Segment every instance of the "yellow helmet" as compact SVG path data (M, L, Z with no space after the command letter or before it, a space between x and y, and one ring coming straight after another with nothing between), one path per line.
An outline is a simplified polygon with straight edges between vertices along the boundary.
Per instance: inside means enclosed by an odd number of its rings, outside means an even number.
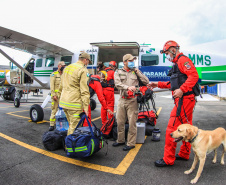
M101 74L102 78L104 78L104 80L107 80L108 74L107 76L107 72L102 70L103 71L98 72Z

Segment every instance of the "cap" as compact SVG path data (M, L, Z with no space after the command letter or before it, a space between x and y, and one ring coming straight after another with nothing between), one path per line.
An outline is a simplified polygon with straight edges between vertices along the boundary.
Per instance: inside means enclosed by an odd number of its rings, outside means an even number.
M133 60L137 58L135 57L134 56L130 54L127 54L123 56L123 61L129 60Z
M64 61L61 61L57 64L60 65L65 66L66 65Z
M84 58L90 60L90 55L88 53L84 52L82 52L79 56L79 58Z

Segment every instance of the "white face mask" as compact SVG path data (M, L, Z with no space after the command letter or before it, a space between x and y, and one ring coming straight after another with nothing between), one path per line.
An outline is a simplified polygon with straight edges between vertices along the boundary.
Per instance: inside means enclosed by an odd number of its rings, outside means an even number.
M170 52L167 56L166 54L166 58L171 62L173 61L173 57L170 56Z

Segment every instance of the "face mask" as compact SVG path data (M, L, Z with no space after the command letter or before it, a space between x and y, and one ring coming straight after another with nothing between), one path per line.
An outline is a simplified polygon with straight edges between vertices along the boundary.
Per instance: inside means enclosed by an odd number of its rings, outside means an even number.
M132 69L134 66L135 68L135 66L134 62L128 62L128 68Z
M65 67L66 66L62 66L60 69L60 71L63 71Z
M169 56L171 55L170 54L166 55L166 57L171 63L173 61L173 57Z

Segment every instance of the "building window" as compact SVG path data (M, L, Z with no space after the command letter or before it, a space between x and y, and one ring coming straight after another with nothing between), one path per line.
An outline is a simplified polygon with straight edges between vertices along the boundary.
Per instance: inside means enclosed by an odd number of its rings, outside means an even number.
M147 66L158 65L159 63L159 56L154 54L143 54L141 57L141 66Z
M71 64L72 58L72 56L63 56L62 58L61 56L61 61L64 61L67 66Z
M42 67L42 59L40 58L41 59L37 59L36 62L36 67Z
M50 67L54 66L55 58L53 57L48 57L50 58L46 58L45 65L45 67Z

